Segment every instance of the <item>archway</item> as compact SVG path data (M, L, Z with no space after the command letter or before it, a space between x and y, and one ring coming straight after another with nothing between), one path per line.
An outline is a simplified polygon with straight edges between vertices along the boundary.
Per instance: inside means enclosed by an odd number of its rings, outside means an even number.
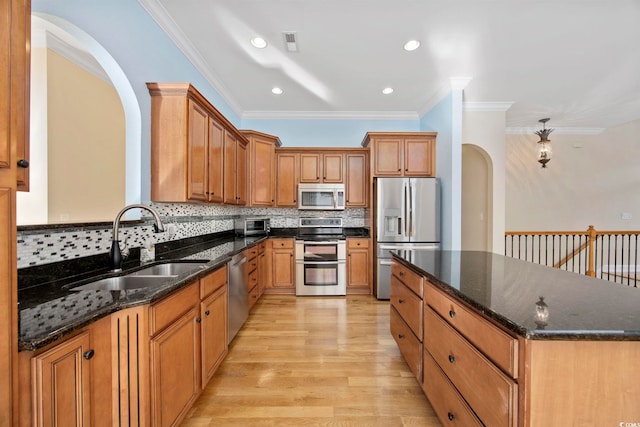
M462 189L461 246L462 250L473 250L492 251L493 200L492 193L493 171L492 162L488 154L481 147L471 144L462 144Z

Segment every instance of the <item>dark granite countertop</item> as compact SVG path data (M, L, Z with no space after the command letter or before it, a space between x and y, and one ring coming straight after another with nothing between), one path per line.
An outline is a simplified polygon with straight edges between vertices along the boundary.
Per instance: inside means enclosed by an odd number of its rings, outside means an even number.
M640 340L640 289L486 252L472 251L404 251L393 254L395 258L413 267L441 289L517 334L528 339L587 340ZM535 320L536 305L541 296L545 299L549 316L545 324Z
M36 269L31 268L19 275L19 351L33 351L50 343L109 314L125 308L151 303L160 299L218 268L225 264L234 255L268 237L236 237L231 233L224 233L208 241L190 241L187 246L169 249L156 245L157 256L155 262L141 266L138 262L126 266L122 274L127 274L141 268L168 260L203 260L206 267L193 274L182 275L169 279L160 286L122 291L92 290L73 291L72 288L92 281L116 275L104 269L84 274L69 274L69 268L83 268L90 269L96 260L85 259L83 267L79 267L77 262L71 267L66 262L64 266L42 266ZM106 257L103 265L108 265ZM66 275L64 278L55 275Z

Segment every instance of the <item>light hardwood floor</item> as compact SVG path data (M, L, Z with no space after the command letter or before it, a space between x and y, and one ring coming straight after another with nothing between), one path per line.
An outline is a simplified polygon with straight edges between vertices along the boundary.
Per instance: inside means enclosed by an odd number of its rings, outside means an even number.
M403 360L389 331L389 302L380 302L371 296L325 297L302 297L265 295L255 306L247 322L231 344L228 355L182 425L186 427L201 426L382 426L418 426L437 427L441 426L418 384Z

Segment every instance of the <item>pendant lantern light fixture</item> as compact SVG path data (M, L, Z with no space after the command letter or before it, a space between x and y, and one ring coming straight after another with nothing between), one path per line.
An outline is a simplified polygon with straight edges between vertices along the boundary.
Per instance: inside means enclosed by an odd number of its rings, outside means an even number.
M540 137L538 149L538 161L542 166L542 168L546 168L546 164L550 161L551 157L551 147L550 142L551 142L548 138L553 129L547 129L546 124L551 118L544 118L539 120L543 125L543 129L537 131L534 133Z

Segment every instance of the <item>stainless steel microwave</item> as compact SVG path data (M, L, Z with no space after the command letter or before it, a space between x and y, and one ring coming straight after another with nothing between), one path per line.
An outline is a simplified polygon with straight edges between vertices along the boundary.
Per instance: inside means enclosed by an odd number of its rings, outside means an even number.
M264 217L253 217L251 218L238 218L234 219L235 234L244 236L267 235L270 230L270 218Z
M305 210L345 210L345 184L298 184L298 209Z

